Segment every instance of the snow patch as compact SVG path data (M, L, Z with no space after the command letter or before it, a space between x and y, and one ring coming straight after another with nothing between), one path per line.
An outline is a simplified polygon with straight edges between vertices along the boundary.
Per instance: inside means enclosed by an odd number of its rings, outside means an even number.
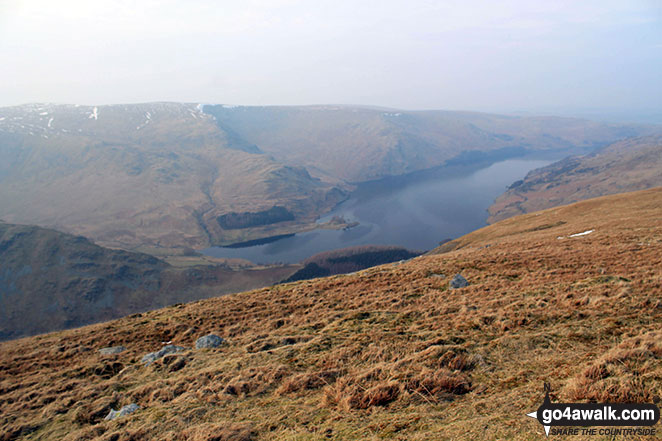
M48 112L43 112L39 113L40 116L44 116L48 115Z
M91 113L88 117L88 119L93 119L98 120L98 108L94 106L92 114Z
M151 120L151 114L150 112L146 112L145 115L146 120L140 125L136 127L136 130L139 130L146 126Z
M573 234L567 237L577 237L586 235L590 234L595 231L592 229L579 233Z
M590 234L596 230L592 229L579 233L577 233L567 236L568 238L579 237L584 236ZM557 239L560 240L566 238L563 236L558 236Z
M54 119L54 118L51 117L48 122L48 128L52 128L52 123Z
M4 121L5 119L5 117L0 117L0 121Z
M222 107L226 109L232 109L240 107L241 106L235 105L223 104Z

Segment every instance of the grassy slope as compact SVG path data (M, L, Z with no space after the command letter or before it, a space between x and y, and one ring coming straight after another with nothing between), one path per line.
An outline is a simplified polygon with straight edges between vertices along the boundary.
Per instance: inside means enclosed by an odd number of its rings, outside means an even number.
M492 223L508 217L609 194L620 193L650 188L662 185L662 135L629 139L613 144L585 157L574 157L563 160L529 173L520 185L512 188L498 198L489 210L490 214L488 222Z
M207 440L321 440L542 439L542 426L524 415L541 404L543 381L550 381L556 398L563 400L649 400L662 393L662 223L662 188L611 196L513 218L479 230L448 246L451 252L422 256L402 264L377 267L355 274L299 282L167 308L103 324L0 344L0 439ZM191 350L145 367L139 363L140 357L168 340L191 348L196 338L212 331L229 341L218 350ZM137 401L142 410L112 422L102 421L109 408ZM472 285L460 290L447 290L449 278L461 271ZM98 347L126 344L128 352L112 357L100 357ZM571 239L566 236L591 229L591 234Z

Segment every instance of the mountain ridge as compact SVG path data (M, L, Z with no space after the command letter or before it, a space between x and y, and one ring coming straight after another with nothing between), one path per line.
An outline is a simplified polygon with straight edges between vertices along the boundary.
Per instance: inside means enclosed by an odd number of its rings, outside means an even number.
M73 106L50 108L34 106L29 109L0 109L0 139L0 157L7 158L5 170L0 169L0 216L11 222L36 224L87 236L105 245L140 250L141 246L198 248L241 241L253 234L271 235L271 231L225 232L215 222L217 216L230 212L265 209L284 204L297 216L297 220L279 227L286 232L294 232L308 226L316 216L332 207L345 197L345 190L312 179L302 167L283 166L264 155L252 153L247 146L229 142L227 136L197 106L163 103L146 105L98 107Z

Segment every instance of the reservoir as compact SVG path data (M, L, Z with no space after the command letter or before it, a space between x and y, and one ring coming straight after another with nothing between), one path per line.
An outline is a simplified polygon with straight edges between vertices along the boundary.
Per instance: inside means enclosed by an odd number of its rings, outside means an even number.
M487 209L512 183L524 177L529 171L546 165L560 158L546 158L542 159L526 158L508 159L488 164L445 166L396 177L392 177L360 184L348 199L321 218L320 222L328 220L333 216L342 216L348 221L358 221L359 225L348 230L317 230L287 237L270 243L241 248L213 247L201 251L208 256L246 259L255 263L296 263L320 252L359 245L397 245L413 250L426 251L438 246L440 241L456 238L486 225Z

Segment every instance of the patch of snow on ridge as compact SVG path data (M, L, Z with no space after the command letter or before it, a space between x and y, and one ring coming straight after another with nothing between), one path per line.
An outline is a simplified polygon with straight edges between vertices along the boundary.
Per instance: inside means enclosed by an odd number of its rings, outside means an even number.
M54 118L51 117L48 122L48 128L52 128L52 123L54 119Z
M92 114L90 114L88 118L98 120L98 108L94 106Z
M146 112L145 114L146 120L140 125L136 127L136 130L139 130L146 126L151 120L151 114L150 112Z

